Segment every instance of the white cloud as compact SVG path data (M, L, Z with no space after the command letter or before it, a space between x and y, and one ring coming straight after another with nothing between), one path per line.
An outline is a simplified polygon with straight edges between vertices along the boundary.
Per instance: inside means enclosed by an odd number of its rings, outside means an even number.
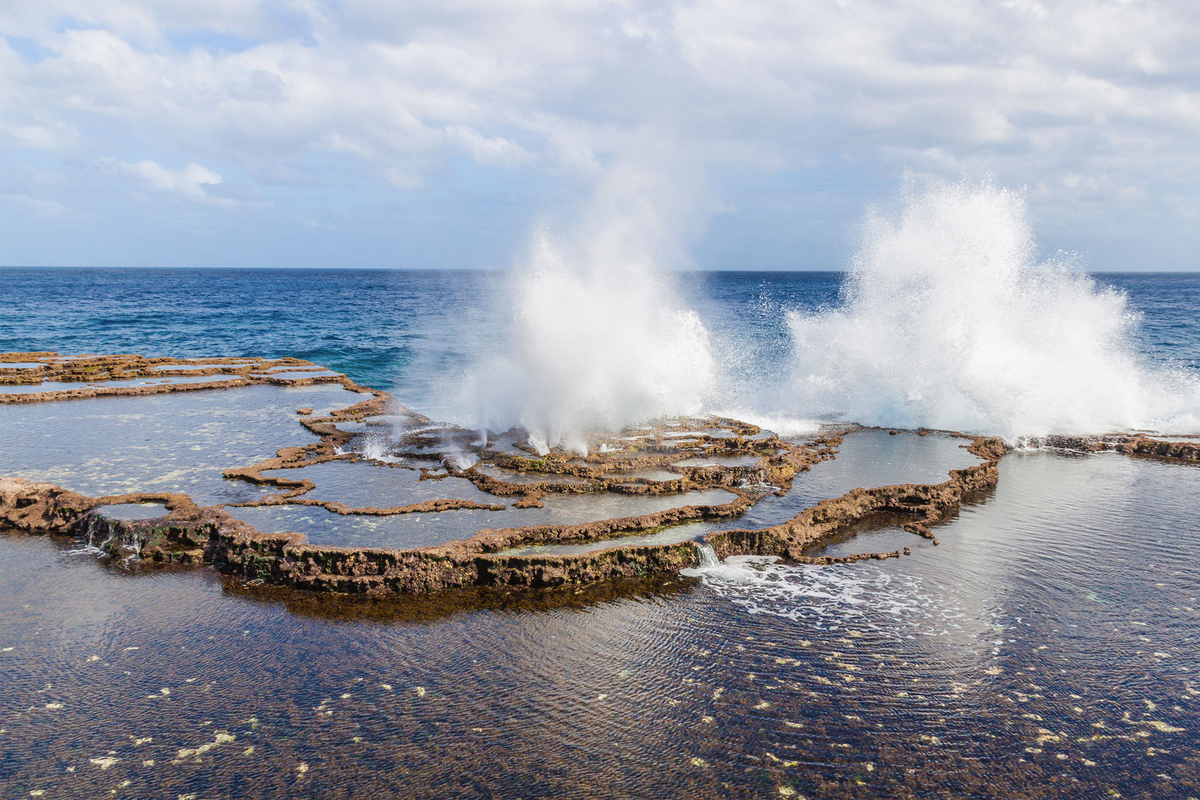
M171 170L152 160L144 160L136 163L111 162L121 174L133 177L142 188L158 193L197 203L224 206L231 206L236 203L233 199L214 195L209 192L208 188L222 183L222 176L200 165L193 163L180 170Z
M59 120L47 120L44 125L33 122L26 124L16 124L0 123L0 136L7 146L50 152L68 150L79 143L79 134L75 129Z
M6 203L14 203L25 207L29 209L42 219L59 219L71 215L71 210L56 201L33 197L26 194L9 193L0 195L0 200Z
M535 157L519 145L502 137L487 138L468 126L452 126L445 127L445 132L449 140L455 141L480 164L491 166L501 166L511 169L518 169L535 161Z
M994 173L1002 183L1040 187L1032 198L1049 209L1095 208L1097 193L1118 208L1174 193L1180 207L1193 208L1200 164L1200 5L1149 1L932 0L924 3L736 0L589 0L568 4L538 0L378 3L372 0L255 2L184 0L11 0L0 9L0 31L34 45L0 44L0 108L7 147L72 154L88 161L139 152L171 153L178 162L236 164L262 184L328 186L353 169L404 191L438 184L448 156L462 154L487 168L540 171L554 179L589 179L647 123L672 131L701 160L754 171L856 168L895 178L903 167L944 175ZM142 185L195 202L218 203L205 179L143 161Z

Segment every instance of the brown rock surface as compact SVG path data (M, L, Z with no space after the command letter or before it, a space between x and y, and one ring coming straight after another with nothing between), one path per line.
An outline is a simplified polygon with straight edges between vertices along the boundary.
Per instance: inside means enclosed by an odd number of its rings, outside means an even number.
M314 546L298 533L264 534L217 507L199 507L182 494L140 493L91 498L48 484L0 477L0 523L30 532L88 533L111 550L134 554L147 562L210 564L228 574L273 585L347 594L434 594L447 591L580 586L620 579L650 579L698 563L697 543L613 547L572 555L503 555L502 551L523 546L602 541L697 520L737 517L766 493L788 487L796 474L835 456L842 437L831 433L802 446L787 442L732 419L689 420L683 436L661 426L609 436L607 445L584 456L556 451L539 455L524 440L515 443L520 455L471 445L476 433L452 427L431 429L428 419L401 409L416 427L404 437L404 446L437 466L421 467L421 480L461 477L496 496L521 496L519 507L537 507L549 493L659 494L721 488L737 496L722 505L692 505L636 516L572 525L551 525L483 530L466 539L437 546L405 550ZM164 364L193 368L185 374L230 375L218 384L159 384L148 386L99 386L0 397L0 402L29 402L243 386L257 382L288 383L334 382L371 397L321 418L302 408L300 424L321 438L316 444L278 449L274 458L223 472L226 477L279 488L281 492L247 505L308 505L345 515L386 515L468 508L499 510L505 506L444 498L388 508L355 508L303 496L315 487L310 479L263 475L265 471L295 469L335 460L359 461L362 456L340 451L355 435L336 428L338 422L364 420L398 408L390 394L359 386L344 376L282 380L262 373L275 368L320 369L297 359L146 359L140 356L91 356L62 360L48 353L0 353L0 383L25 379L2 364L38 360L41 380L101 380L173 373L152 368ZM931 527L966 498L995 486L1005 445L995 438L967 437L982 464L951 472L948 480L936 485L914 484L858 489L805 510L788 522L762 529L719 531L705 537L720 557L738 554L773 555L795 562L829 563L900 557L901 551L812 558L804 551L883 514L906 529L935 542ZM1053 446L1114 450L1131 455L1197 462L1200 441L1166 441L1138 435L1047 441ZM103 504L164 502L168 513L159 519L127 521L108 519L92 511ZM448 443L497 467L548 480L506 481L472 467L459 468L437 448ZM759 460L751 466L679 466L688 457L752 456ZM655 482L623 473L651 468L672 470L679 478ZM565 483L552 479L560 475L580 479Z

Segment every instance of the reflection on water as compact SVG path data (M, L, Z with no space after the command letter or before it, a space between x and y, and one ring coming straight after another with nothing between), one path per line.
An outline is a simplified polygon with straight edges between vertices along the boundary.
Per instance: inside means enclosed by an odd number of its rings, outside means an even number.
M396 614L374 613L323 618L319 597L294 614L281 602L253 600L209 570L160 572L99 563L45 537L0 536L0 783L14 798L43 790L47 797L305 796L502 797L1179 797L1200 796L1200 642L1198 469L1117 456L1038 453L1005 457L995 492L937 529L942 544L897 560L825 567L794 567L738 558L651 594L561 603L545 610L456 608L451 600L395 601Z
M128 503L100 506L94 509L93 513L110 519L121 520L133 520L152 519L164 516L168 513L164 504L154 503Z
M293 369L289 370L279 370L260 373L276 379L295 380L310 378L320 378L341 377L343 374L330 370L298 370Z
M382 466L368 462L333 461L297 469L274 470L265 472L266 476L287 478L291 480L310 479L317 485L304 497L326 501L337 501L354 508L368 507L389 508L438 499L468 500L484 504L501 503L505 501L480 491L466 479L446 477L436 480L421 480L421 472L414 468Z
M887 431L869 429L846 434L835 459L814 465L810 471L798 475L791 490L783 496L759 505L756 516L766 524L774 524L794 517L796 513L824 499L839 497L858 487L864 488L911 483L936 484L948 480L949 471L979 464L980 459L965 449L971 440L940 434L917 435L909 432L892 435Z
M263 532L303 532L311 543L342 546L392 548L424 547L466 538L481 530L549 524L575 524L650 513L690 505L718 505L732 501L736 496L720 489L668 495L606 495L590 494L548 495L542 499L546 507L519 509L511 506L501 511L462 509L428 513L412 513L375 517L343 516L317 507L295 506L274 506L225 509ZM503 504L507 499L479 493L480 502ZM365 464L350 465L360 469L389 469Z
M963 448L970 440L941 434L899 433L893 436L886 430L866 429L847 434L834 460L817 463L810 470L797 475L790 489L783 494L766 496L739 518L690 523L675 529L674 541L697 539L712 531L739 528L761 528L786 522L822 500L839 497L859 487L865 488L910 483L941 483L949 478L949 471L979 464L981 460ZM862 547L853 552L893 550L898 548ZM907 541L899 547L916 545Z
M257 499L264 491L245 483L222 479L221 472L231 467L245 466L274 455L279 447L312 443L318 439L298 424L295 409L302 407L343 408L362 401L363 395L345 390L339 383L301 387L248 386L224 390L126 397L109 397L46 403L0 405L0 426L4 439L0 452L0 475L50 482L91 496L135 492L186 492L201 505Z

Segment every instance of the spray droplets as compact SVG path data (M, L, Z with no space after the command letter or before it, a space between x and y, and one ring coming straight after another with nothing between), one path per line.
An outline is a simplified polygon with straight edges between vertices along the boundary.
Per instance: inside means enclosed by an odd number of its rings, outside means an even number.
M678 181L656 169L617 165L602 180L582 222L569 236L557 236L543 230L536 234L526 263L516 271L513 287L514 324L508 353L474 376L476 396L481 399L480 424L500 431L516 422L528 430L530 443L541 453L558 446L586 455L588 432L618 430L632 423L665 416L685 416L699 411L715 374L708 333L697 314L682 305L662 270L678 261L679 239L690 212L680 210Z
M1038 263L1022 195L993 185L962 182L910 193L897 217L871 215L846 282L841 308L814 314L791 313L789 320L797 354L795 385L804 413L840 413L848 420L884 426L929 427L988 433L1011 437L1057 433L1097 433L1136 428L1197 429L1200 385L1181 375L1147 369L1137 358L1132 338L1138 322L1121 293L1101 288L1067 259Z
M663 269L687 263L679 254L690 217L673 209L679 182L650 169L615 166L600 185L583 221L565 236L540 231L512 283L513 324L502 355L473 374L468 394L478 401L477 427L501 430L520 424L539 453L558 447L587 454L586 435L656 418L716 411L714 401L754 407L758 415L727 407L720 412L754 420L770 414L774 431L786 420L797 421L797 433L812 431L814 417L893 427L951 429L1017 438L1144 429L1179 433L1200 432L1200 381L1183 370L1148 367L1134 342L1140 322L1121 292L1101 287L1068 256L1039 261L1023 195L988 182L945 184L908 192L896 214L870 214L836 309L786 313L794 353L793 374L746 375L728 332L719 325L711 329L679 300Z

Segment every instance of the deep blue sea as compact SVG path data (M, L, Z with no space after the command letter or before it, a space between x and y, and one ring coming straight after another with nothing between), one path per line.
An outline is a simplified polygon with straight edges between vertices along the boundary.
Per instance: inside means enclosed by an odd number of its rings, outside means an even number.
M437 411L438 399L512 320L505 303L508 272L432 271L229 269L72 269L0 269L0 351L51 350L63 353L135 352L148 356L239 356L294 357L310 360L343 372L364 385L388 389L413 408ZM781 309L816 307L836 301L841 273L733 273L682 274L681 289L709 322L726 327L737 318L769 351L785 335Z
M464 376L512 324L508 272L258 269L0 268L0 351L133 352L149 356L288 356L310 360L344 372L362 384L393 391L402 402L435 417L450 413L449 400ZM788 310L813 311L838 304L842 272L696 272L675 274L676 291L725 347L739 352L738 368L755 380L783 380L792 346L786 320ZM1095 274L1096 283L1124 291L1130 309L1142 316L1134 339L1145 360L1171 363L1190 372L1200 372L1200 273Z

